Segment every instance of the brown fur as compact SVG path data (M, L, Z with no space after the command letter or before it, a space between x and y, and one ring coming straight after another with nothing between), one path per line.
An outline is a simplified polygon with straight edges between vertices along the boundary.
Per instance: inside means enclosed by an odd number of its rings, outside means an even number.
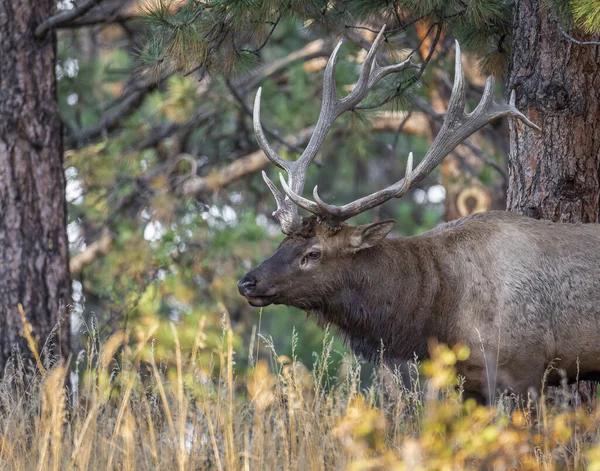
M275 254L240 280L240 290L255 306L273 303L295 306L315 314L320 323L334 323L356 352L374 360L383 343L385 361L395 363L427 356L427 343L430 338L452 345L461 342L471 349L471 357L459 366L459 372L466 377L465 389L475 394L490 395L501 389L523 394L530 388L539 388L546 368L553 362L571 380L600 373L600 225L574 225L539 221L511 213L494 212L467 217L441 226L420 236L405 238L384 238L391 228L391 223L354 227L345 224L338 232L328 231L311 219L305 219L303 233L286 237ZM317 261L301 262L313 249L322 252ZM549 375L550 382L557 382L561 376L555 372Z

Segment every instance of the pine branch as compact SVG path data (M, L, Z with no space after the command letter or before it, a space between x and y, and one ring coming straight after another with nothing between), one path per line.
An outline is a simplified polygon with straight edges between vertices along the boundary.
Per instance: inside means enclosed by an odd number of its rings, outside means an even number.
M69 29L113 23L124 23L141 17L139 13L131 11L124 11L127 6L131 3L130 0L105 0L102 4L74 20L59 26L56 28L63 29Z
M102 233L101 238L88 245L86 249L70 258L69 267L71 275L74 276L82 272L84 268L95 261L99 256L106 255L110 250L112 243L112 237L109 231L105 229Z
M37 27L35 31L35 36L39 39L49 30L65 25L82 16L104 0L88 0L88 1L79 6L67 11L60 13L49 18Z
M263 129L266 133L289 149L300 154L304 151L296 145L288 141L284 138L280 137L279 133L270 129L270 128L263 123ZM242 109L248 116L253 117L253 112L245 101L241 94L236 91L236 87L227 79L225 81L229 90L231 94L240 105Z
M190 178L181 183L180 188L174 190L185 197L196 197L220 191L227 186L268 167L271 163L260 149L240 158L226 166L212 171L207 176L198 176ZM427 117L424 113L414 112L409 116L401 114L380 116L374 119L370 131L375 132L382 132L387 133L396 131L401 123L405 132L413 135L426 136L430 135L430 130ZM303 146L307 144L315 127L313 126L302 129L297 135L286 136L284 140L292 142L295 147ZM332 132L338 135L348 132L348 129L337 128Z
M575 23L578 27L582 29L588 34L600 34L600 2L597 0L571 0L569 3L571 8L571 12Z
M253 50L245 49L241 51L249 52L258 56L259 52L263 49L271 38L275 30L283 17L285 13L289 8L291 4L291 1L289 1L286 7L281 10L276 20L273 24L267 36L264 41L257 49Z
M600 41L581 41L576 39L565 31L562 27L560 23L557 21L556 23L561 34L568 40L575 44L584 46L587 45L592 45L596 46L600 45Z
M67 137L67 145L76 146L88 140L96 138L114 129L127 117L139 109L147 95L159 86L167 77L166 75L161 81L140 83L131 87L123 93L120 96L97 123L86 128L71 131ZM308 44L299 50L265 65L233 82L233 88L244 94L257 87L261 82L282 72L292 65L299 61L306 61L314 58L328 56L332 49L323 40L316 40ZM196 116L183 124L172 123L166 126L161 126L150 133L150 137L138 145L138 150L153 147L163 139L197 122L200 117ZM209 89L210 81L204 93Z
M397 27L392 29L386 30L385 35L386 38L391 35L396 34L408 28L418 22L424 19L427 15L422 15L412 19L408 22ZM375 34L378 34L380 30L376 30L365 26L347 25L343 25L347 29L352 29L363 30L371 32Z

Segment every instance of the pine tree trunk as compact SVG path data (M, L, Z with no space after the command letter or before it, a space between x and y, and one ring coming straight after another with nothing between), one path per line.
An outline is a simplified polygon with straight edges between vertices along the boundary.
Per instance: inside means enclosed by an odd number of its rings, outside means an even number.
M28 349L20 334L23 327L17 305L22 304L41 350L54 328L60 323L50 342L52 346L46 354L66 356L69 348L70 327L68 315L68 306L70 302L70 277L68 269L68 241L66 231L66 211L61 122L58 109L55 71L56 61L56 35L50 31L39 40L34 37L35 27L56 12L55 0L1 0L0 5L0 287L0 377L15 345L20 345L21 352L28 355Z
M541 0L517 0L515 8L512 58L507 90L517 90L517 106L543 129L538 133L515 121L510 125L511 143L509 158L509 183L507 209L537 218L568 222L600 222L600 46L574 44L561 34L552 11L545 7L540 8ZM584 40L599 40L574 32L575 36Z
M565 38L560 31L551 11L547 8L540 9L539 0L517 0L515 8L512 58L507 90L517 90L517 106L543 129L538 133L513 120L510 125L509 182L507 209L541 219L566 222L600 222L600 46L574 44ZM595 395L595 384L585 383L574 387L574 397L579 401L583 395L590 401ZM577 35L585 40L599 39Z

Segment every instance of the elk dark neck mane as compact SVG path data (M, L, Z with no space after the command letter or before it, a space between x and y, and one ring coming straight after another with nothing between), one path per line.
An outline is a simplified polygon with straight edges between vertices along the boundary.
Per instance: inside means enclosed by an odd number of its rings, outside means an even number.
M421 357L427 356L427 338L434 335L441 341L451 341L448 312L454 302L451 295L456 289L452 284L451 275L436 262L435 247L428 241L420 241L414 238L388 239L379 245L360 252L338 271L338 277L328 283L327 296L316 296L320 301L318 305L306 306L307 310L316 315L319 324L334 324L354 351L371 361L378 361L383 347L383 357L388 362L412 360L415 354ZM404 261L400 265L397 260Z

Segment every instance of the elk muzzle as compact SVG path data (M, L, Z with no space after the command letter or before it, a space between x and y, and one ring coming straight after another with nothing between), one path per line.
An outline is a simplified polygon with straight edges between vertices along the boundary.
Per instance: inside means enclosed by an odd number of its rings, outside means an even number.
M276 296L261 293L259 288L257 288L258 283L255 277L249 272L241 279L237 283L239 293L246 298L249 304L255 307L263 307L271 304Z

